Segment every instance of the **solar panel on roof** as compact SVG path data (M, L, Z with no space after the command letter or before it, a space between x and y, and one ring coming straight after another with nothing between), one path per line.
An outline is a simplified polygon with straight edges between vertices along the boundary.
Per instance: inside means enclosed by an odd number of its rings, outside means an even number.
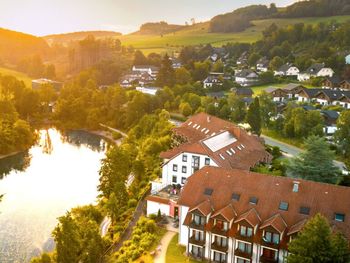
M210 196L212 195L213 191L214 190L210 188L206 188L204 191L204 194Z
M217 136L210 138L204 141L204 143L211 151L215 152L223 148L228 146L233 143L237 141L237 140L230 132L226 131L222 133L217 135Z

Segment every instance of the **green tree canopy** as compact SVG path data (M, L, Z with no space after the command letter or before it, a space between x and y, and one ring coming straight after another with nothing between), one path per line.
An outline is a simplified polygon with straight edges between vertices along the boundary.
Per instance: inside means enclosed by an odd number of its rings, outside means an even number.
M249 107L246 117L246 121L248 122L251 127L252 132L258 135L262 134L261 133L261 123L262 125L261 117L260 104L259 99L260 98L256 97Z

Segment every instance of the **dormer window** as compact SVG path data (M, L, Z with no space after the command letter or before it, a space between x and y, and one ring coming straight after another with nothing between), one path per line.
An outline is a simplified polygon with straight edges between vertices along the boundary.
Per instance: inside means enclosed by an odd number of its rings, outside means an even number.
M256 197L252 197L249 199L249 203L252 204L256 205L258 202L258 198Z
M240 235L246 237L252 237L253 233L253 228L244 226L240 226Z
M334 220L340 222L344 222L345 220L345 214L339 213L335 213Z

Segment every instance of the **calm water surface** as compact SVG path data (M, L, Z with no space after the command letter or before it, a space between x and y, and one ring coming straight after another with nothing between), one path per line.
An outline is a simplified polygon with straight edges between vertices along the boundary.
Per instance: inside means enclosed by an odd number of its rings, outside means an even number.
M62 133L54 129L40 130L40 139L38 144L30 149L27 153L23 153L0 160L0 194L4 194L3 200L0 204L0 263L28 262L32 256L37 254L44 250L52 250L54 246L51 233L57 223L57 218L73 207L96 202L99 175L100 161L105 156L106 142L99 137L85 132L78 131Z

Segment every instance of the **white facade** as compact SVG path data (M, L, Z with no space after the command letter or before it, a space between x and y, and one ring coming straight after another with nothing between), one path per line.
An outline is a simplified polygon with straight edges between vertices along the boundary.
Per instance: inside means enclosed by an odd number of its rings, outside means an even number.
M299 72L300 72L298 68L294 66L290 66L292 67L289 67L287 71L276 71L274 72L275 76L298 76Z
M218 166L209 156L185 152L185 153L180 154L175 157L164 164L162 170L162 184L165 185L177 184L184 185L184 184L188 177L192 175L195 171L194 164L194 158L199 158L198 167L196 168L200 169L206 165L214 166Z
M141 92L145 94L148 94L153 96L156 95L156 94L159 89L160 88L145 87L139 86L141 87L136 87L136 90Z
M158 214L159 209L161 213L163 215L170 216L170 211L169 206L168 204L164 204L148 200L147 201L147 216L151 215L152 214Z
M188 240L189 236L188 231L188 227L183 225L185 219L188 212L189 208L185 206L180 206L179 209L179 244L187 247L188 245Z
M323 68L317 73L317 77L333 77L333 76L335 72L330 68Z

